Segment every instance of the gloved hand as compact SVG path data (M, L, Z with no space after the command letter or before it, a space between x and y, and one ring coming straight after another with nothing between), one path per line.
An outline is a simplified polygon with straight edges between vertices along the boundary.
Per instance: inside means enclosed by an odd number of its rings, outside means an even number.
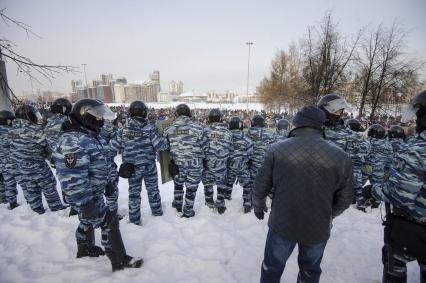
M98 209L95 204L96 203L90 202L80 207L82 218L89 220L95 219L99 217L99 214Z
M168 168L170 176L173 178L175 178L178 174L179 176L179 169L178 165L176 165L174 160L170 160L170 163L168 164Z
M56 168L56 166L55 159L52 155L50 159L50 164L51 168L57 169Z
M365 186L362 189L362 194L365 199L371 199L373 198L371 193L372 187L372 185L370 184Z
M264 218L264 212L263 210L259 210L255 209L254 212L255 216L260 220L263 220Z
M207 168L207 159L203 159L203 168Z
M112 181L109 181L105 188L104 194L107 198L108 197L112 196L115 190L115 187Z

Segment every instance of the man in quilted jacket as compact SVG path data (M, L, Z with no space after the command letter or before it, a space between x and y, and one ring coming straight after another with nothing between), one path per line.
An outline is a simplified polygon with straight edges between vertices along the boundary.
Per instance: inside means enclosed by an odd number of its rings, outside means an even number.
M274 197L268 223L269 229L266 241L264 257L261 269L261 277L260 282L279 282L287 261L297 243L299 251L298 259L299 267L298 282L319 282L321 271L320 265L332 225L332 219L347 209L352 202L353 196L353 167L351 157L342 150L324 139L323 127L325 120L325 113L320 109L314 106L304 106L296 115L293 120L294 129L289 133L289 138L272 146L268 151L254 183L253 202L254 212L257 218L263 219L266 197L274 187Z

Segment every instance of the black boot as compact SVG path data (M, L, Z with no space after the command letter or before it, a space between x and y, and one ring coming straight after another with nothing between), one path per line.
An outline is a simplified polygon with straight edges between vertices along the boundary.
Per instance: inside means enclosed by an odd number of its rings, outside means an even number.
M245 215L246 213L250 213L251 211L251 206L247 205L245 205L244 207L244 211Z
M219 214L223 214L226 210L226 207L224 206L221 206L217 207L217 210Z
M81 243L77 245L78 249L76 258L87 257L87 256L91 257L97 257L105 255L105 253L101 247L93 245L90 245L86 243Z
M113 272L127 268L139 268L143 265L143 261L144 262L142 258L134 258L128 255L125 255L124 260L120 261L113 252L108 252L106 253L111 262L112 266L112 270Z
M73 216L78 214L76 210L75 209L71 207L69 213L69 217Z
M20 205L16 202L11 202L13 203L10 203L8 208L9 210L13 210L15 208L19 206Z
M182 204L180 205L176 204L173 200L172 205L172 207L176 209L178 211L176 212L182 213Z

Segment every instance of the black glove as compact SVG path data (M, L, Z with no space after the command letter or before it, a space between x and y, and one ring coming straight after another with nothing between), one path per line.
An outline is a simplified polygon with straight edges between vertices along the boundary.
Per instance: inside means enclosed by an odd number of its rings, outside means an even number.
M62 198L64 203L67 204L68 204L68 202L66 198L66 195L64 191L62 191Z
M207 168L207 159L203 159L203 168Z
M126 162L125 162L121 164L119 169L119 173L118 173L120 177L124 178L128 178L132 176L133 175L135 170L135 166L133 164Z
M53 156L51 156L50 160L50 164L51 168L55 168L56 170L56 167L55 160Z
M175 176L179 175L179 169L178 165L175 164L174 160L171 160L169 164L168 163L168 168L170 176L173 178L175 178Z
M115 187L112 181L109 181L105 188L104 195L107 197L111 197L113 194L115 190Z
M264 218L264 212L265 211L261 210L260 211L255 209L254 212L255 216L260 220L263 220Z
M247 162L247 166L250 168L252 165L252 160L248 160Z
M85 219L90 220L98 218L99 216L98 208L96 207L95 203L91 202L88 203L80 207L81 213L82 218Z
M371 193L372 187L372 185L370 184L365 186L362 189L362 196L366 199L371 199L373 198Z

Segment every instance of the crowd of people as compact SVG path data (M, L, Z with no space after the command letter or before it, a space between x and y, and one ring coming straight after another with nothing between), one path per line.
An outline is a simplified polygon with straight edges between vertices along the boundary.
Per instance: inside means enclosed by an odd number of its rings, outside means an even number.
M200 109L191 110L187 104L181 104L174 108L151 109L141 101L134 101L128 106L108 107L100 101L93 99L81 99L73 105L65 98L58 99L48 107L44 105L19 105L14 112L0 111L0 177L0 203L9 203L10 210L17 207L17 183L21 186L26 201L34 212L41 214L45 212L42 201L42 193L46 199L50 210L57 211L70 207L70 215L76 214L80 221L76 231L77 257L108 255L113 271L128 268L140 268L143 263L143 259L127 255L121 236L117 212L118 182L120 177L129 179L129 221L136 225L142 225L141 205L141 188L144 181L152 216L162 217L163 213L158 181L157 162L159 152L169 152L168 172L174 181L174 198L172 205L183 218L195 217L194 203L199 183L204 185L205 205L220 214L224 214L236 180L243 189L243 213L252 213L261 220L267 210L266 198L273 200L268 224L270 228L265 249L265 255L261 270L261 282L279 282L286 261L297 243L301 259L299 278L300 282L318 282L321 274L320 263L330 232L332 219L340 214L352 204L361 211L366 211L367 207L377 208L382 200L393 206L388 208L388 230L396 231L403 224L415 233L410 244L397 245L388 239L383 252L384 282L406 282L406 262L417 259L421 266L421 275L424 281L426 271L425 248L426 203L424 158L426 154L426 91L416 96L412 105L415 115L408 118L403 116L404 123L417 118L416 134L399 119L383 116L376 122L366 125L347 114L350 107L344 98L335 94L324 95L316 106L305 106L296 113L273 113L238 110ZM102 248L95 245L94 228L102 228ZM50 167L55 168L61 187L61 195L56 188L56 180ZM114 161L114 156L121 154L123 163L118 167ZM164 121L168 123L164 130L157 126ZM405 222L414 223L414 228Z

